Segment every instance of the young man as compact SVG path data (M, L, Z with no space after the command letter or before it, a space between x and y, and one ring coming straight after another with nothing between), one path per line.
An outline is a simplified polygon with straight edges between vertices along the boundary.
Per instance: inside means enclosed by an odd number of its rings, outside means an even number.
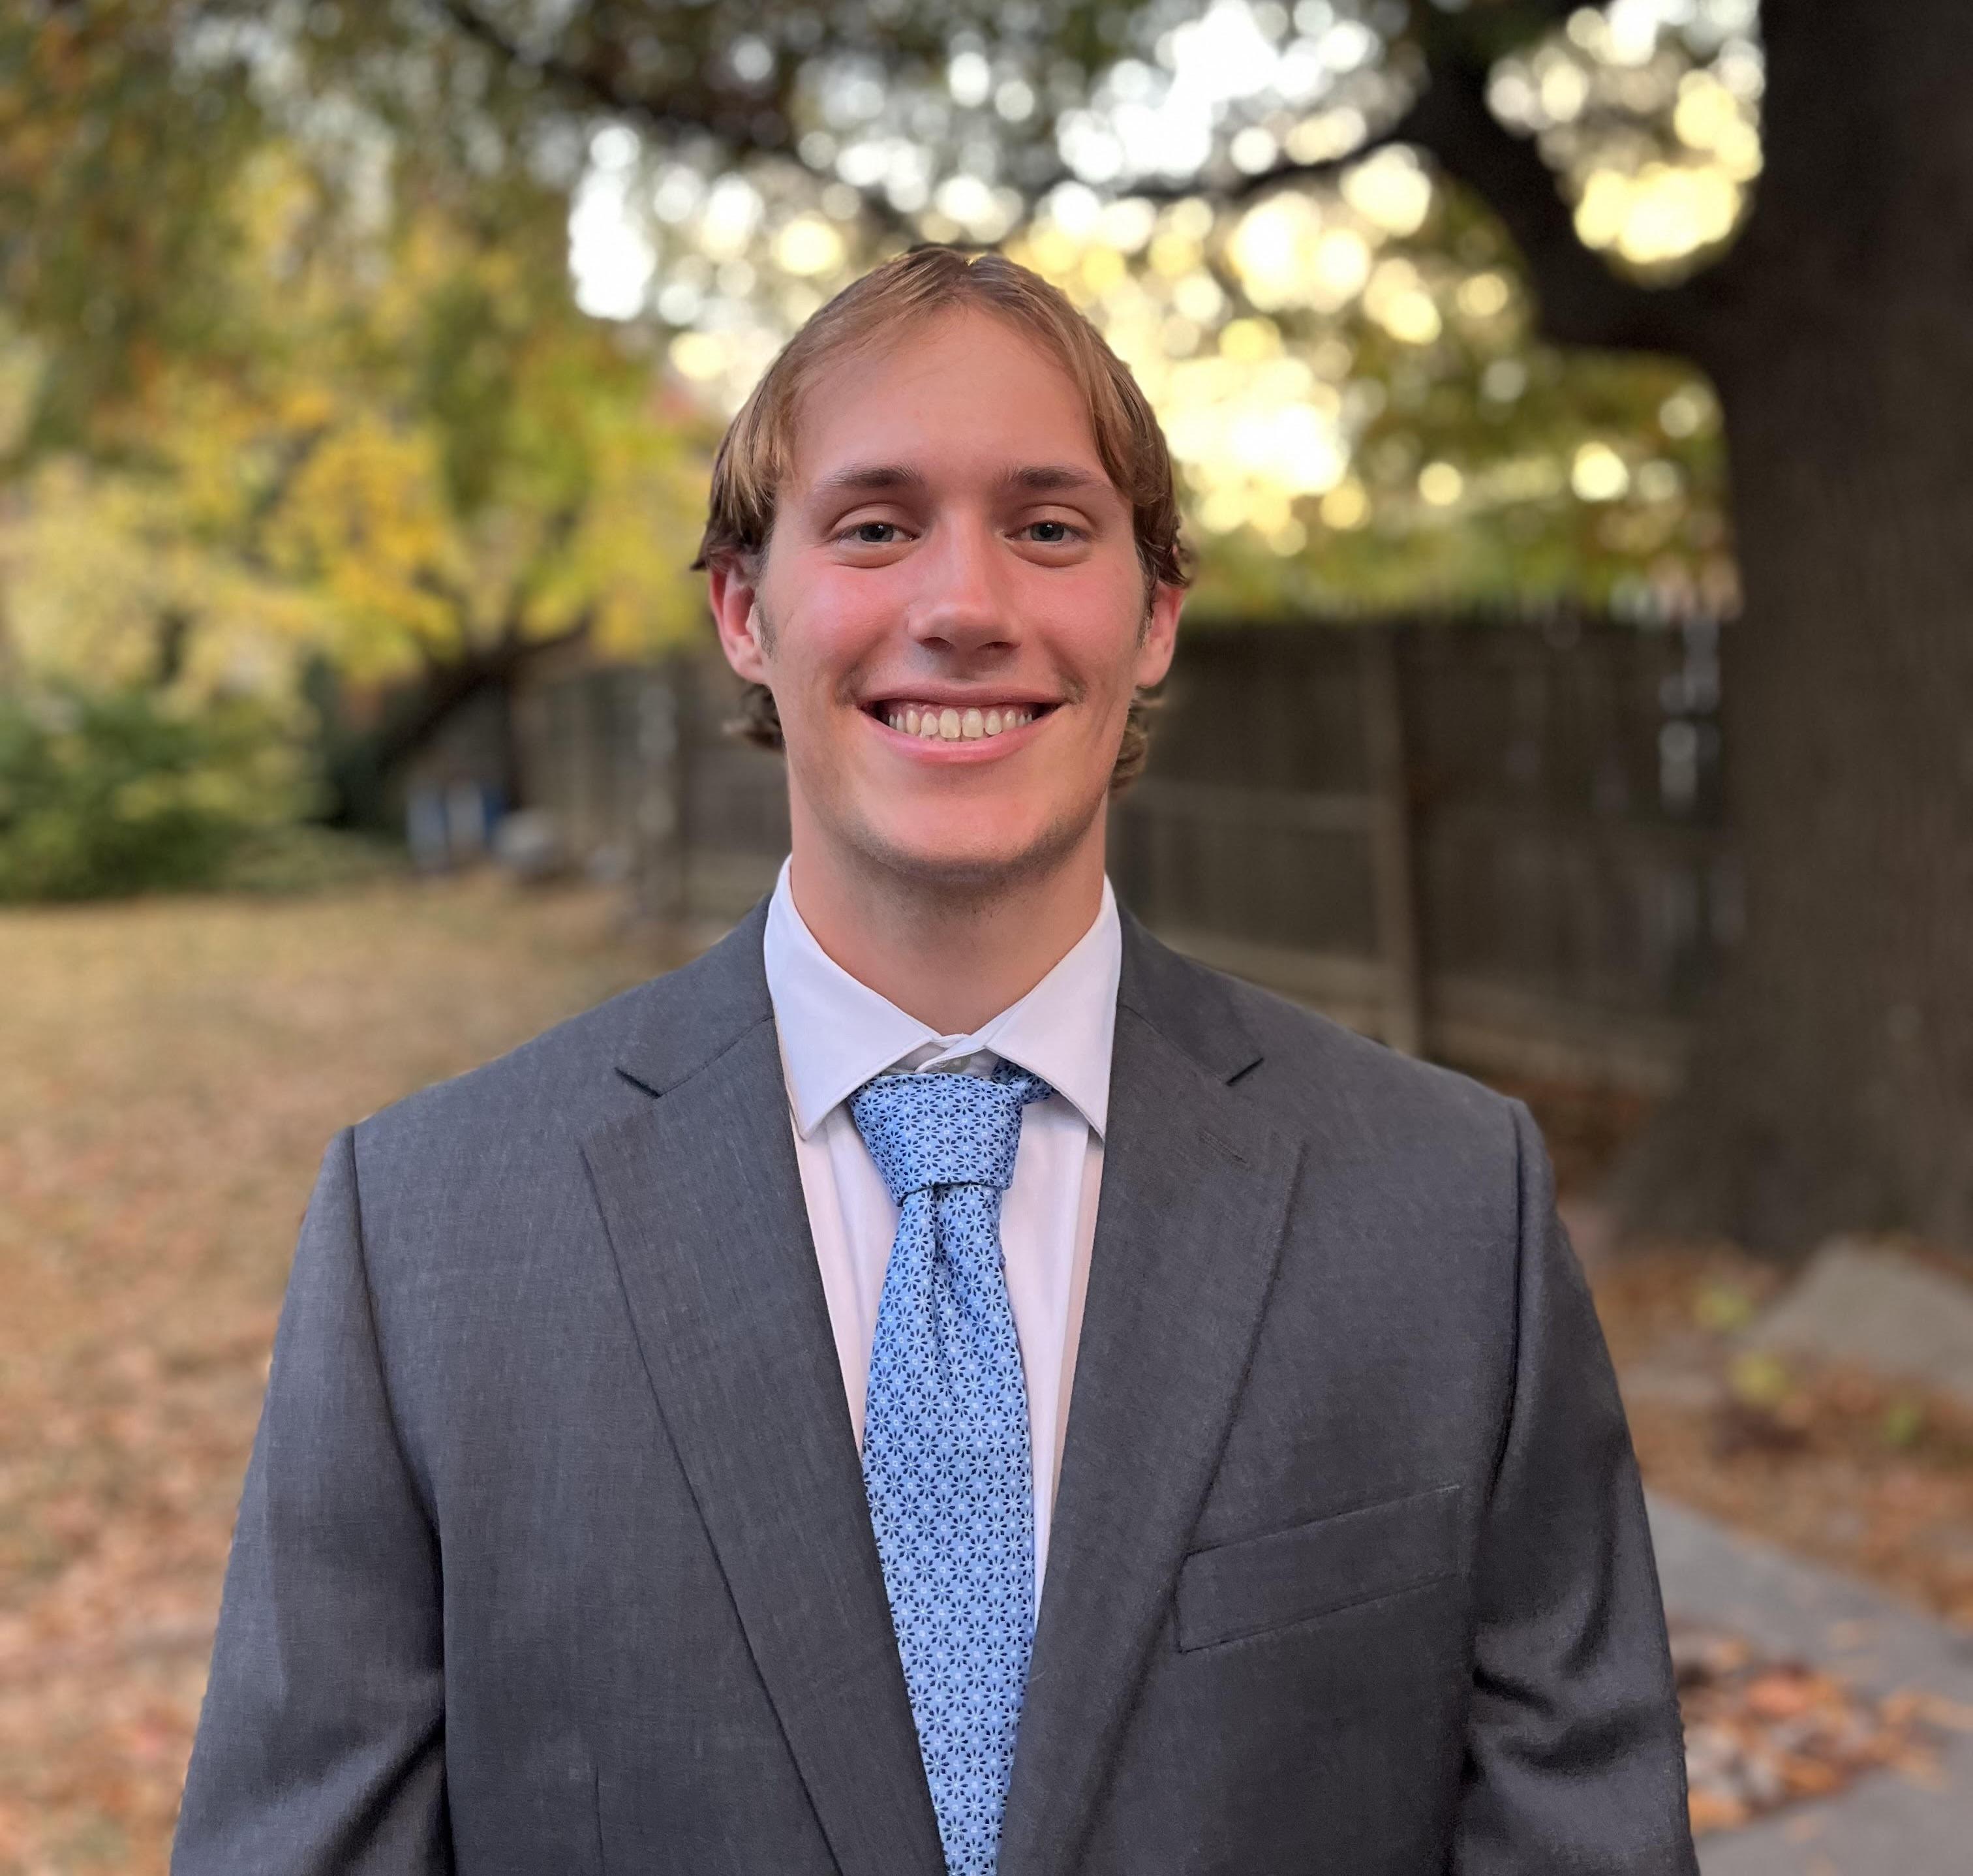
M626 1871L1046 1876L1333 1871L1337 1876L1690 1875L1679 1726L1640 1490L1611 1371L1526 1111L1170 954L1117 909L1103 875L1105 797L1144 750L1134 699L1170 663L1183 583L1169 459L1130 377L1058 294L1006 261L928 248L888 263L825 308L782 355L730 431L716 468L705 555L721 643L788 764L793 850L771 899L699 961L346 1131L331 1148L302 1236L242 1511L174 1867L204 1873Z

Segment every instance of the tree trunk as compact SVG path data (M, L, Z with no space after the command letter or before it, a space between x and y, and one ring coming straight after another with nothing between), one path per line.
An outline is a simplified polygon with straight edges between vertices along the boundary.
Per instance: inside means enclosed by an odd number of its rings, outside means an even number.
M1745 611L1726 634L1724 696L1729 804L1744 869L1745 929L1686 1082L1617 1181L1620 1215L1631 1233L1723 1233L1756 1247L1799 1250L1837 1231L1909 1229L1942 1242L1973 1247L1973 122L1961 102L1973 79L1973 10L1948 0L1879 10L1837 0L1769 0L1767 168L1759 211L1733 262L1734 315L1709 359L1723 401Z
M386 797L391 779L456 712L490 689L506 693L508 699L525 668L544 656L582 641L593 621L586 614L571 627L548 637L531 640L509 632L489 646L467 647L448 662L432 663L418 680L388 698L375 724L353 735L328 723L326 763L331 802L326 819L331 826L379 827L387 824ZM510 735L506 753L507 806L515 805L519 761ZM316 707L332 718L334 705L318 696Z

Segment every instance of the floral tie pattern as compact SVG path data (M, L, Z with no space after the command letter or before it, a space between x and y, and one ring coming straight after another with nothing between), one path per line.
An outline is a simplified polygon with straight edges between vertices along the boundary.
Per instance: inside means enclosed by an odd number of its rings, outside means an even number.
M1053 1092L1039 1079L1003 1061L990 1081L965 1073L938 1072L879 1076L849 1098L852 1119L901 1213L880 1300L869 1379L862 1460L866 1490L893 1622L950 1876L993 1876L1035 1627L1032 1481L1026 1393L998 1235L1002 1194L1012 1178L1025 1105Z

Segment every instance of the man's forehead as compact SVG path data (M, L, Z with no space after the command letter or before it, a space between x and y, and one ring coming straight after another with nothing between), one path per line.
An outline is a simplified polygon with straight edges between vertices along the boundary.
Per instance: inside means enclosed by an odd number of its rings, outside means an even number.
M1062 359L1041 339L990 313L964 306L900 326L819 362L788 410L791 493L925 486L963 473L968 480L1039 492L1113 486L1101 460L1090 400ZM1009 377L1006 368L1016 354L1019 368Z

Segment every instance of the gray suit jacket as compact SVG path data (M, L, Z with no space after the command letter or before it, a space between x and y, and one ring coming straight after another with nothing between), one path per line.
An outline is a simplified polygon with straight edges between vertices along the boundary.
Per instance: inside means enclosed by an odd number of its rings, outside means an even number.
M240 1514L174 1857L177 1876L422 1872L931 1876L942 1867L794 1157L756 912L705 958L345 1131L330 1147L301 1235ZM1051 1549L999 1866L1007 1876L1398 1876L1691 1872L1678 1720L1640 1488L1610 1367L1579 1272L1555 1220L1546 1159L1523 1108L1177 957L1127 918L1102 1196Z

